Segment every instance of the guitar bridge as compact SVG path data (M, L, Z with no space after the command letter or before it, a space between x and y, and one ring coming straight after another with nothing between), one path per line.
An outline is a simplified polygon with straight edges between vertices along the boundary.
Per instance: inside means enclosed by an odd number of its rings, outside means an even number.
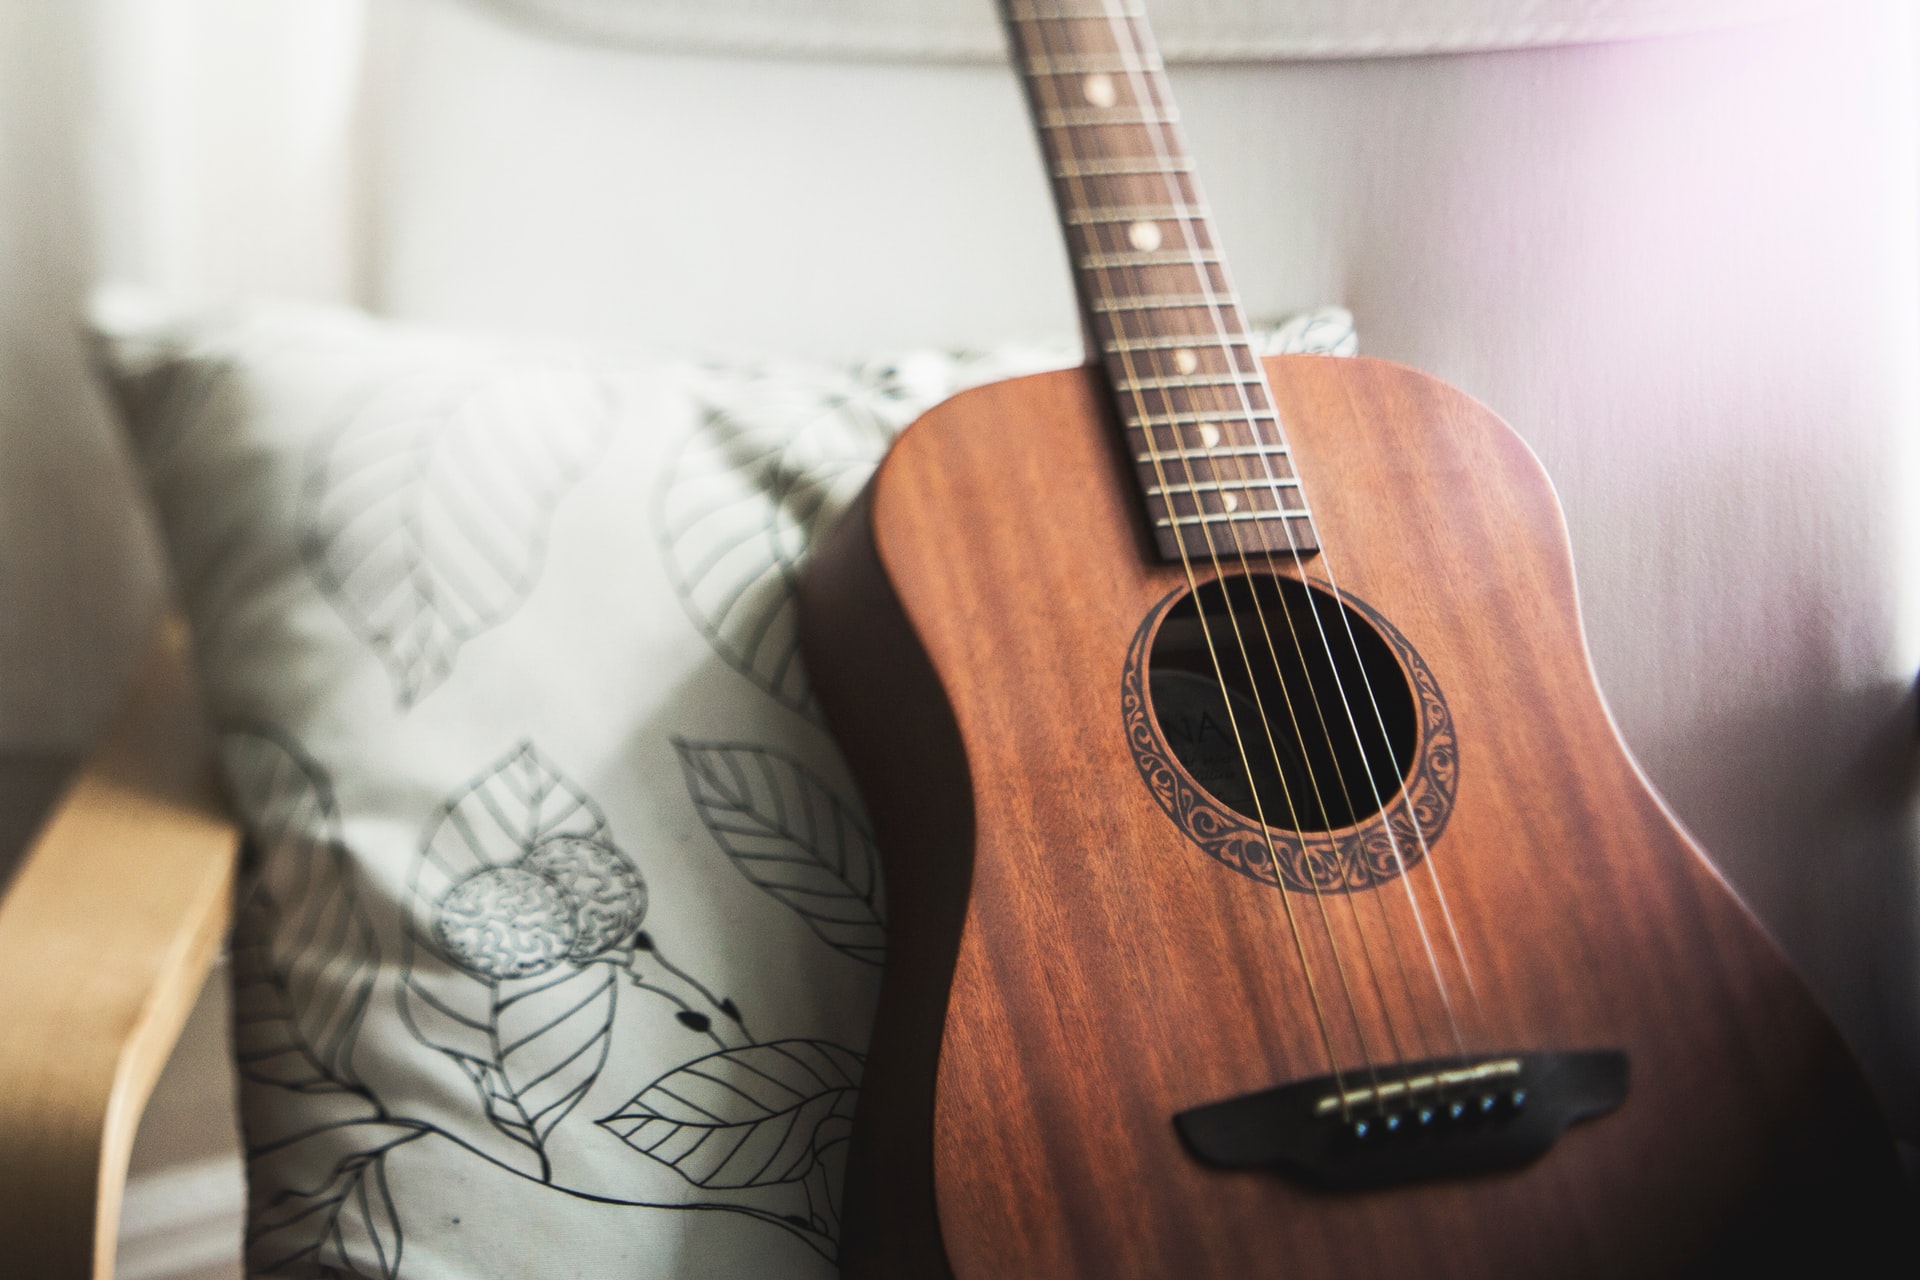
M1569 1125L1607 1114L1625 1101L1629 1075L1627 1054L1616 1049L1569 1052L1530 1052L1397 1064L1371 1071L1362 1085L1351 1072L1344 1077L1322 1076L1190 1109L1174 1116L1175 1126L1190 1153L1203 1164L1222 1169L1264 1169L1311 1187L1329 1190L1362 1190L1415 1182L1471 1176L1524 1166L1544 1155Z

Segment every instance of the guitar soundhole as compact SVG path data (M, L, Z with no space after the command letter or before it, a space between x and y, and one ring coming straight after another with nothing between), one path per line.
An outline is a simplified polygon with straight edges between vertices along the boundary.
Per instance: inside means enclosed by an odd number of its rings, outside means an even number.
M1451 716L1431 671L1396 628L1366 605L1280 575L1237 575L1168 596L1142 623L1128 654L1121 708L1135 763L1159 806L1207 856L1250 878L1299 890L1355 890L1380 885L1419 861L1447 823L1458 781L1457 747Z
M1412 694L1390 648L1366 620L1328 595L1291 579L1257 574L1206 584L1170 609L1151 647L1149 686L1154 716L1173 755L1211 796L1240 815L1291 831L1320 832L1350 827L1379 812L1399 791L1413 763L1418 726Z

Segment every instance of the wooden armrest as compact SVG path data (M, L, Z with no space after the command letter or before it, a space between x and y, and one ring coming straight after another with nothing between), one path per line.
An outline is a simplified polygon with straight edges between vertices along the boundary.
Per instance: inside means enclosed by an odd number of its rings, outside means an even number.
M171 618L159 626L123 708L33 841L0 905L0 1271L50 1280L112 1277L116 1228L131 1144L142 1109L213 961L229 920L239 839L215 788L210 744L190 678L185 626Z

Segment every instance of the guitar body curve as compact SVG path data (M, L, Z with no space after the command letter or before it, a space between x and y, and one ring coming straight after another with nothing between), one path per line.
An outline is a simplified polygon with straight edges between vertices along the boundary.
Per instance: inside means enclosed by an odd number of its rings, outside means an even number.
M1321 482L1313 515L1326 550L1304 572L1389 623L1442 689L1457 749L1447 823L1409 879L1438 878L1465 957L1449 988L1476 1049L1624 1049L1631 1063L1631 1092L1616 1112L1572 1128L1527 1168L1352 1194L1308 1190L1269 1173L1205 1168L1180 1144L1174 1114L1328 1071L1356 1066L1386 1034L1434 1047L1438 1014L1408 1007L1397 1032L1365 1011L1323 1035L1313 1009L1346 1017L1334 974L1368 939L1346 896L1284 891L1211 859L1154 795L1122 719L1122 684L1144 623L1188 584L1181 566L1156 563L1097 373L1073 370L979 388L937 407L904 433L855 509L822 544L802 589L802 640L815 684L869 802L888 877L890 952L848 1177L844 1275L877 1277L1472 1276L1772 1274L1787 1264L1873 1275L1881 1247L1905 1242L1903 1180L1876 1110L1845 1047L1769 940L1664 809L1624 749L1597 689L1583 640L1565 529L1548 480L1524 444L1486 408L1426 375L1374 360L1286 356L1265 365L1302 472ZM1411 893L1392 882L1352 890L1363 912L1408 929Z

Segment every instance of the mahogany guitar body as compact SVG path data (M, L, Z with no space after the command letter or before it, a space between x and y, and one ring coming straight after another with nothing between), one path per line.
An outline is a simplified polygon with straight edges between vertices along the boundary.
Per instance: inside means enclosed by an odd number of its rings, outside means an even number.
M1599 695L1583 642L1566 534L1548 479L1511 429L1465 395L1412 370L1373 360L1291 357L1266 365L1343 596L1388 625L1401 664L1420 663L1445 722L1422 695L1420 756L1445 773L1445 822L1407 878L1330 894L1283 890L1213 856L1152 785L1127 688L1165 603L1188 589L1182 568L1155 560L1102 384L1090 369L1033 377L965 392L904 433L858 505L824 542L802 588L802 633L811 675L867 797L886 867L891 948L849 1171L843 1273L851 1277L1047 1277L1772 1275L1790 1264L1836 1275L1876 1274L1881 1246L1904 1239L1902 1179L1881 1121L1844 1046L1772 944L1663 808L1626 753ZM1293 910L1339 1066L1357 1073L1369 1035L1437 1048L1443 1013L1381 983L1350 1019L1333 974L1373 938L1438 920L1437 876L1467 964L1439 961L1477 1049L1624 1049L1632 1087L1617 1111L1573 1127L1527 1168L1354 1193L1310 1190L1268 1172L1206 1168L1181 1144L1172 1117L1188 1108L1327 1073L1328 1057L1285 912ZM1305 573L1324 586L1326 558L1310 557Z

